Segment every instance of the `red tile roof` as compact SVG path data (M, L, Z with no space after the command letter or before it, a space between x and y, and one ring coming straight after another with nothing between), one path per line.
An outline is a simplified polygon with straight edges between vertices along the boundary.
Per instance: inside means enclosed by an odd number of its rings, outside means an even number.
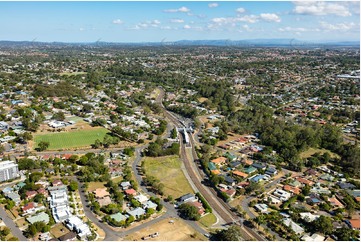
M134 189L128 189L124 191L126 192L125 193L128 195L133 195L137 193Z
M248 177L248 174L244 173L240 171L233 171L232 173L237 176L245 178Z
M216 164L221 164L226 162L227 160L227 158L223 157L219 157L217 158L212 160L211 162L215 163Z
M360 219L353 219L349 220L350 223L353 229L360 229Z
M34 202L31 202L27 204L22 208L23 212L27 212L25 211L35 208L35 206Z

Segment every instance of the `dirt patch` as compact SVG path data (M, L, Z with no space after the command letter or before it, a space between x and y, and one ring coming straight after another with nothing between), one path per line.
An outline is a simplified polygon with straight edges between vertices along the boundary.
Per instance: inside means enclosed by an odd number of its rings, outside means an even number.
M29 223L27 223L25 218L22 218L15 221L15 222L18 228L19 227L20 228L27 225Z
M157 232L159 233L159 236L154 238L150 238L147 240L156 241L197 241L201 240L203 241L207 239L184 222L179 219L171 219L167 218L155 224L144 229L138 231L126 237L125 236L125 240L136 240L138 241L143 239L141 238ZM170 223L170 220L173 220L173 223Z
M64 235L70 232L71 231L62 224L58 224L56 225L50 229L50 233L56 238L60 238L59 237Z

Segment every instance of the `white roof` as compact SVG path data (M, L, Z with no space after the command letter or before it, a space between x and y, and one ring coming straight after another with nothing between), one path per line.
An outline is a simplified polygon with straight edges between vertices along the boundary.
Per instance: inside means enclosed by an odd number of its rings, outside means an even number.
M325 237L321 235L314 233L316 234L314 234L311 236L310 236L307 234L301 237L301 240L309 242L313 242L324 241Z
M144 203L148 201L148 199L145 195L141 194L134 197L137 201L138 201L143 204Z
M300 217L307 222L311 222L315 220L320 217L319 215L315 215L309 212L304 212L306 213L300 213Z
M286 226L290 226L293 231L297 234L300 234L304 232L304 229L296 223L290 219L289 218L285 218L284 220L283 218L283 222Z

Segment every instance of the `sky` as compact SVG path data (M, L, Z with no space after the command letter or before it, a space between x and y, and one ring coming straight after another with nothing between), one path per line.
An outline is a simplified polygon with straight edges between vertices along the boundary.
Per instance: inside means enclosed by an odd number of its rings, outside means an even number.
M120 1L116 2L0 2L0 40L24 41L65 42L94 42L98 41L115 42L162 42L182 40L209 40L220 39L235 40L258 39L292 39L312 41L360 41L360 8L359 1L292 1L234 1L230 2L222 1L202 2L188 1L159 1L135 2Z

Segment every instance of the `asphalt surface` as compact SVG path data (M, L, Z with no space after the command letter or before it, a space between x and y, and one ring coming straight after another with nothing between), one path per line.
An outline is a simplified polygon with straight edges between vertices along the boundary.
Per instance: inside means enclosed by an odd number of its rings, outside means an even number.
M28 239L24 236L22 232L16 225L13 220L9 218L5 210L1 207L0 208L0 216L3 221L7 227L11 230L11 233L21 241L27 241Z

